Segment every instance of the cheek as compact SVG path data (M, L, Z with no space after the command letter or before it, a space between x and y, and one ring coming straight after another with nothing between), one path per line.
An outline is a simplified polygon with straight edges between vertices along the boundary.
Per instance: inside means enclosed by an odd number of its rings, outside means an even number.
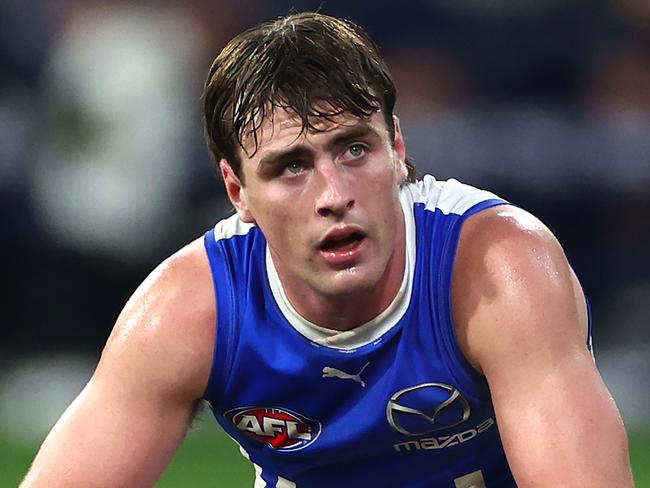
M282 208L271 208L268 206L262 210L261 217L258 221L258 224L264 233L267 239L275 241L285 241L290 238L292 227L292 220L291 215Z
M371 164L367 165L365 178L379 189L383 191L394 190L401 183L402 171L402 165L389 154L382 153L373 160Z
M249 189L248 194L248 202L250 210L260 227L267 227L277 221L281 221L286 218L286 212L287 204L282 194L260 185L256 187Z
M299 204L287 202L278 203L276 202L264 201L257 209L257 223L271 245L275 248L276 252L281 252L285 250L289 252L295 252L299 250L302 243L306 238L305 219L305 213Z
M360 185L364 193L367 200L372 202L372 206L374 210L371 210L381 217L381 221L386 221L392 219L392 214L389 210L394 209L395 204L400 205L397 197L399 188L393 168L384 167L381 171L375 171L366 175L366 184Z

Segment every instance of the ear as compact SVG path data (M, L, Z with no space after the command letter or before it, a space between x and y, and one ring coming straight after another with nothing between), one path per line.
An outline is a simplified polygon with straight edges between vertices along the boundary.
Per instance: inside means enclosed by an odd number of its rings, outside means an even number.
M246 189L226 159L222 159L219 164L221 173L225 186L228 197L235 208L241 220L247 223L254 223L255 221L248 207Z
M394 131L395 135L394 136L393 149L396 159L396 175L398 178L400 184L407 180L408 170L406 166L406 149L404 140L402 134L399 120L397 116L393 114Z

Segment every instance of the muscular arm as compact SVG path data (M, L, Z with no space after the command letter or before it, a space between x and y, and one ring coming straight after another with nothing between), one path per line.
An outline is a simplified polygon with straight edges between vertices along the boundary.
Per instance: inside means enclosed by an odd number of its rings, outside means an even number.
M125 306L107 343L93 377L59 420L47 437L21 487L140 487L153 486L171 459L185 434L197 401L206 386L211 366L214 338L215 310L214 297L207 257L199 239L160 265L144 282Z
M491 390L501 436L510 466L519 487L628 487L634 485L629 464L626 435L617 407L603 382L587 347L587 315L584 297L578 282L555 238L539 221L522 210L508 207L497 207L470 218L461 236L453 289L454 315L460 345L475 368L485 374Z

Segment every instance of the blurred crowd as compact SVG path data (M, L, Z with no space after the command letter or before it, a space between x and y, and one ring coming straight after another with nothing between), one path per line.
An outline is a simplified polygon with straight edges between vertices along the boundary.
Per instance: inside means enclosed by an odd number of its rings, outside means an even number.
M433 0L353 2L341 1L183 0L132 1L112 0L6 0L0 4L0 247L2 251L3 313L0 355L5 351L100 350L124 301L153 266L181 245L199 235L230 211L215 167L203 145L201 121L203 79L214 55L232 37L247 27L292 11L312 10L347 17L364 26L377 41L395 77L399 93L397 110L409 150L422 172L442 179L452 177L489 189L542 218L559 237L590 298L595 313L596 345L650 345L650 192L650 3L646 0L492 0Z

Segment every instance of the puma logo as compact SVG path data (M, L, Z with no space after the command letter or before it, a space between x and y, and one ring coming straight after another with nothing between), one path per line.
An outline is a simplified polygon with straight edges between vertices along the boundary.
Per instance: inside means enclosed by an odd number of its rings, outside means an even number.
M327 366L323 368L322 373L322 378L331 378L350 379L358 383L363 387L365 387L365 382L361 379L361 375L366 368L371 362L367 362L361 369L357 374L350 374L335 368Z

